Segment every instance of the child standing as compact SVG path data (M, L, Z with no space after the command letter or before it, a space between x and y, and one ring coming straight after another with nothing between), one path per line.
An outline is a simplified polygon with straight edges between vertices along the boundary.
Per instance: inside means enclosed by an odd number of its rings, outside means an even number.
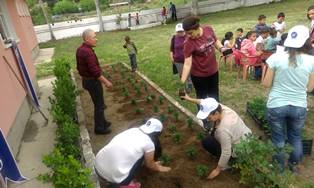
M237 31L237 37L235 41L235 47L238 51L239 50L241 49L241 45L243 38L243 29L241 28L239 28L235 31Z
M132 70L132 72L135 72L137 68L137 64L136 59L137 49L135 45L131 40L129 36L125 36L125 44L123 46L125 49L126 47L129 57Z
M260 35L262 30L268 30L269 27L266 25L266 16L264 15L259 15L258 20L258 22L255 26L253 30L256 31L257 37Z

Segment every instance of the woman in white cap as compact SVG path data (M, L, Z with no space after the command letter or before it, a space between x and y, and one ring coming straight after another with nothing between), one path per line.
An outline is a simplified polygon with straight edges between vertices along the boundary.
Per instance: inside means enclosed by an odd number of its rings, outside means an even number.
M297 165L301 161L303 153L301 138L301 132L306 118L307 98L307 92L312 91L314 86L314 57L309 55L311 48L311 42L309 36L309 31L307 27L298 24L289 30L287 38L284 43L287 53L275 53L266 60L268 67L265 78L263 81L263 85L267 87L271 87L267 103L267 119L271 129L271 138L275 147L281 149L285 146L286 139L293 149L288 160L288 165L292 171L297 172L298 170ZM274 158L279 164L283 171L285 167L285 160L284 153L279 152Z
M108 182L112 184L117 184L121 186L125 186L130 184L134 185L133 179L135 175L142 165L143 161L147 167L153 170L161 172L167 172L172 168L168 167L162 166L159 161L154 160L159 157L155 155L157 153L161 154L161 149L159 139L159 137L162 131L163 127L162 123L157 119L151 118L144 124L139 127L135 128L131 128L124 131L115 136L112 140L97 153L95 160L95 171L98 176L101 183ZM138 185L134 187L140 187Z
M219 161L217 167L208 175L207 179L212 179L219 175L221 171L228 168L228 163L230 158L234 156L232 148L235 144L238 144L241 140L246 138L246 135L251 134L251 130L247 127L237 113L228 107L224 105L218 103L214 98L198 99L192 98L185 94L182 98L199 105L200 109L197 114L197 118L203 120L207 120L215 123L211 134L202 140L202 144L205 149L210 153L214 155L219 157Z
M182 23L178 23L175 28L175 30L176 34L172 36L171 40L170 49L170 57L171 61L174 65L178 71L180 77L181 79L182 73L184 62L184 54L183 50L184 46L184 42L186 38ZM186 83L185 88L188 93L193 90L193 86L190 75L189 75Z

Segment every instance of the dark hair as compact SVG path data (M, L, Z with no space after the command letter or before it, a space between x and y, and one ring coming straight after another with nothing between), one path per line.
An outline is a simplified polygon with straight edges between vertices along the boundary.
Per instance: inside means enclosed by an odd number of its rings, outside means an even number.
M285 17L285 14L283 12L279 12L281 13L278 13L277 18L284 17Z
M279 45L283 46L286 39L288 35L288 33L283 33L281 36L281 38L278 44Z
M191 30L198 29L200 25L199 22L200 22L200 18L196 16L191 16L186 18L185 18L182 23L183 25L183 29L186 31Z
M277 33L277 32L274 28L270 28L269 30L269 34L271 37L275 37Z
M129 36L125 36L124 40L127 42L130 42L130 37Z
M271 32L269 31L271 30L267 28L263 28L260 32L260 34L263 34Z
M225 35L225 36L222 40L221 42L224 46L224 42L227 40L229 40L233 37L233 33L229 31L230 32L226 32Z
M222 108L220 104L219 104L217 108L210 113L209 115L214 115L216 112L221 113L222 112Z
M314 5L310 5L312 6L309 6L307 12L308 12L309 12L309 11L314 9ZM311 21L311 17L310 19L309 14L307 13L308 20L309 18Z
M162 154L162 149L159 138L161 134L161 132L152 132L154 133L147 134L150 138L154 144L155 148L154 155L154 160L158 160L158 159Z
M311 55L311 52L310 52L312 48L311 40L309 37L305 42L303 46L299 48L295 48L287 47L286 48L289 54L289 66L297 67L297 63L296 56L297 53L302 53L306 54Z
M241 28L237 28L239 29L235 30L242 33L243 31L243 29Z
M249 31L246 35L247 40L251 35L256 34L256 31Z
M258 18L259 21L263 19L266 19L266 16L262 14L263 15L259 15Z

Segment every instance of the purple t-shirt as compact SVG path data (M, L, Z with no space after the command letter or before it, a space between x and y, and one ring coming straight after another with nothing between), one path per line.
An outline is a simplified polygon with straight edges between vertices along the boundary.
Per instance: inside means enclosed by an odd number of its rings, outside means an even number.
M184 51L183 53L184 46L185 36L180 36L174 35L171 40L170 50L173 54L173 56L174 62L179 63L184 63Z

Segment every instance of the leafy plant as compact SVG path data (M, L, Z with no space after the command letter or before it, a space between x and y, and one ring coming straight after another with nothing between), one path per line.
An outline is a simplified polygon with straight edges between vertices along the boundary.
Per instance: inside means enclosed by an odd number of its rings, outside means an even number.
M141 114L143 111L144 110L140 108L136 108L136 114Z
M123 96L124 94L125 98L128 98L129 97L129 93L127 89L124 91L123 92Z
M197 153L196 147L193 145L192 145L188 147L185 152L188 157L188 158L193 159L196 157Z
M171 133L175 133L177 131L175 126L172 124L170 124L167 126Z
M165 166L169 166L172 160L171 156L168 154L164 154L166 153L162 154L160 158L159 159L160 162L161 160L161 164Z
M202 177L204 177L208 174L209 170L207 166L205 165L200 164L202 165L197 165L196 170L197 176Z
M167 116L163 113L161 114L160 115L160 120L161 122L165 122L167 118Z
M258 119L262 120L266 119L263 117L265 117L266 109L267 109L266 104L266 100L262 97L258 97L260 96L253 98L248 104L249 108L251 109L253 114L255 114Z
M138 89L136 89L136 94L137 96L141 96L142 94L140 90Z
M168 105L167 109L168 107L168 113L171 113L169 114L173 113L174 110L172 106L170 105Z
M273 156L278 152L270 141L264 142L260 140L256 137L251 134L247 139L243 140L238 144L235 145L234 150L237 157L233 167L240 170L240 182L254 187L258 187L285 188L294 183L295 179L290 172L286 171L282 172L277 164L273 162ZM285 148L281 150L286 156L290 149L289 148Z
M163 96L159 96L158 101L159 99L159 104L163 104L164 98Z
M153 108L153 112L157 113L158 111L158 106L154 105Z
M179 119L179 113L176 111L173 112L173 117L175 121L178 121Z
M203 140L205 138L205 134L202 132L198 132L196 136L198 140Z
M152 101L152 97L150 95L146 97L146 102L149 103Z
M89 169L83 168L79 161L73 158L73 156L64 156L60 150L56 149L50 154L45 156L44 155L43 163L48 167L52 169L53 173L49 173L43 174L38 177L38 179L43 181L46 182L52 182L54 186L54 187L59 188L71 187L80 188L93 188L94 186L90 179L89 180L89 176L91 172Z
M193 127L193 119L192 118L188 118L187 121L187 125L192 131Z
M178 132L175 132L172 136L173 142L177 144L181 142L182 140L182 134Z
M137 105L137 101L134 99L132 99L131 102L132 105Z

